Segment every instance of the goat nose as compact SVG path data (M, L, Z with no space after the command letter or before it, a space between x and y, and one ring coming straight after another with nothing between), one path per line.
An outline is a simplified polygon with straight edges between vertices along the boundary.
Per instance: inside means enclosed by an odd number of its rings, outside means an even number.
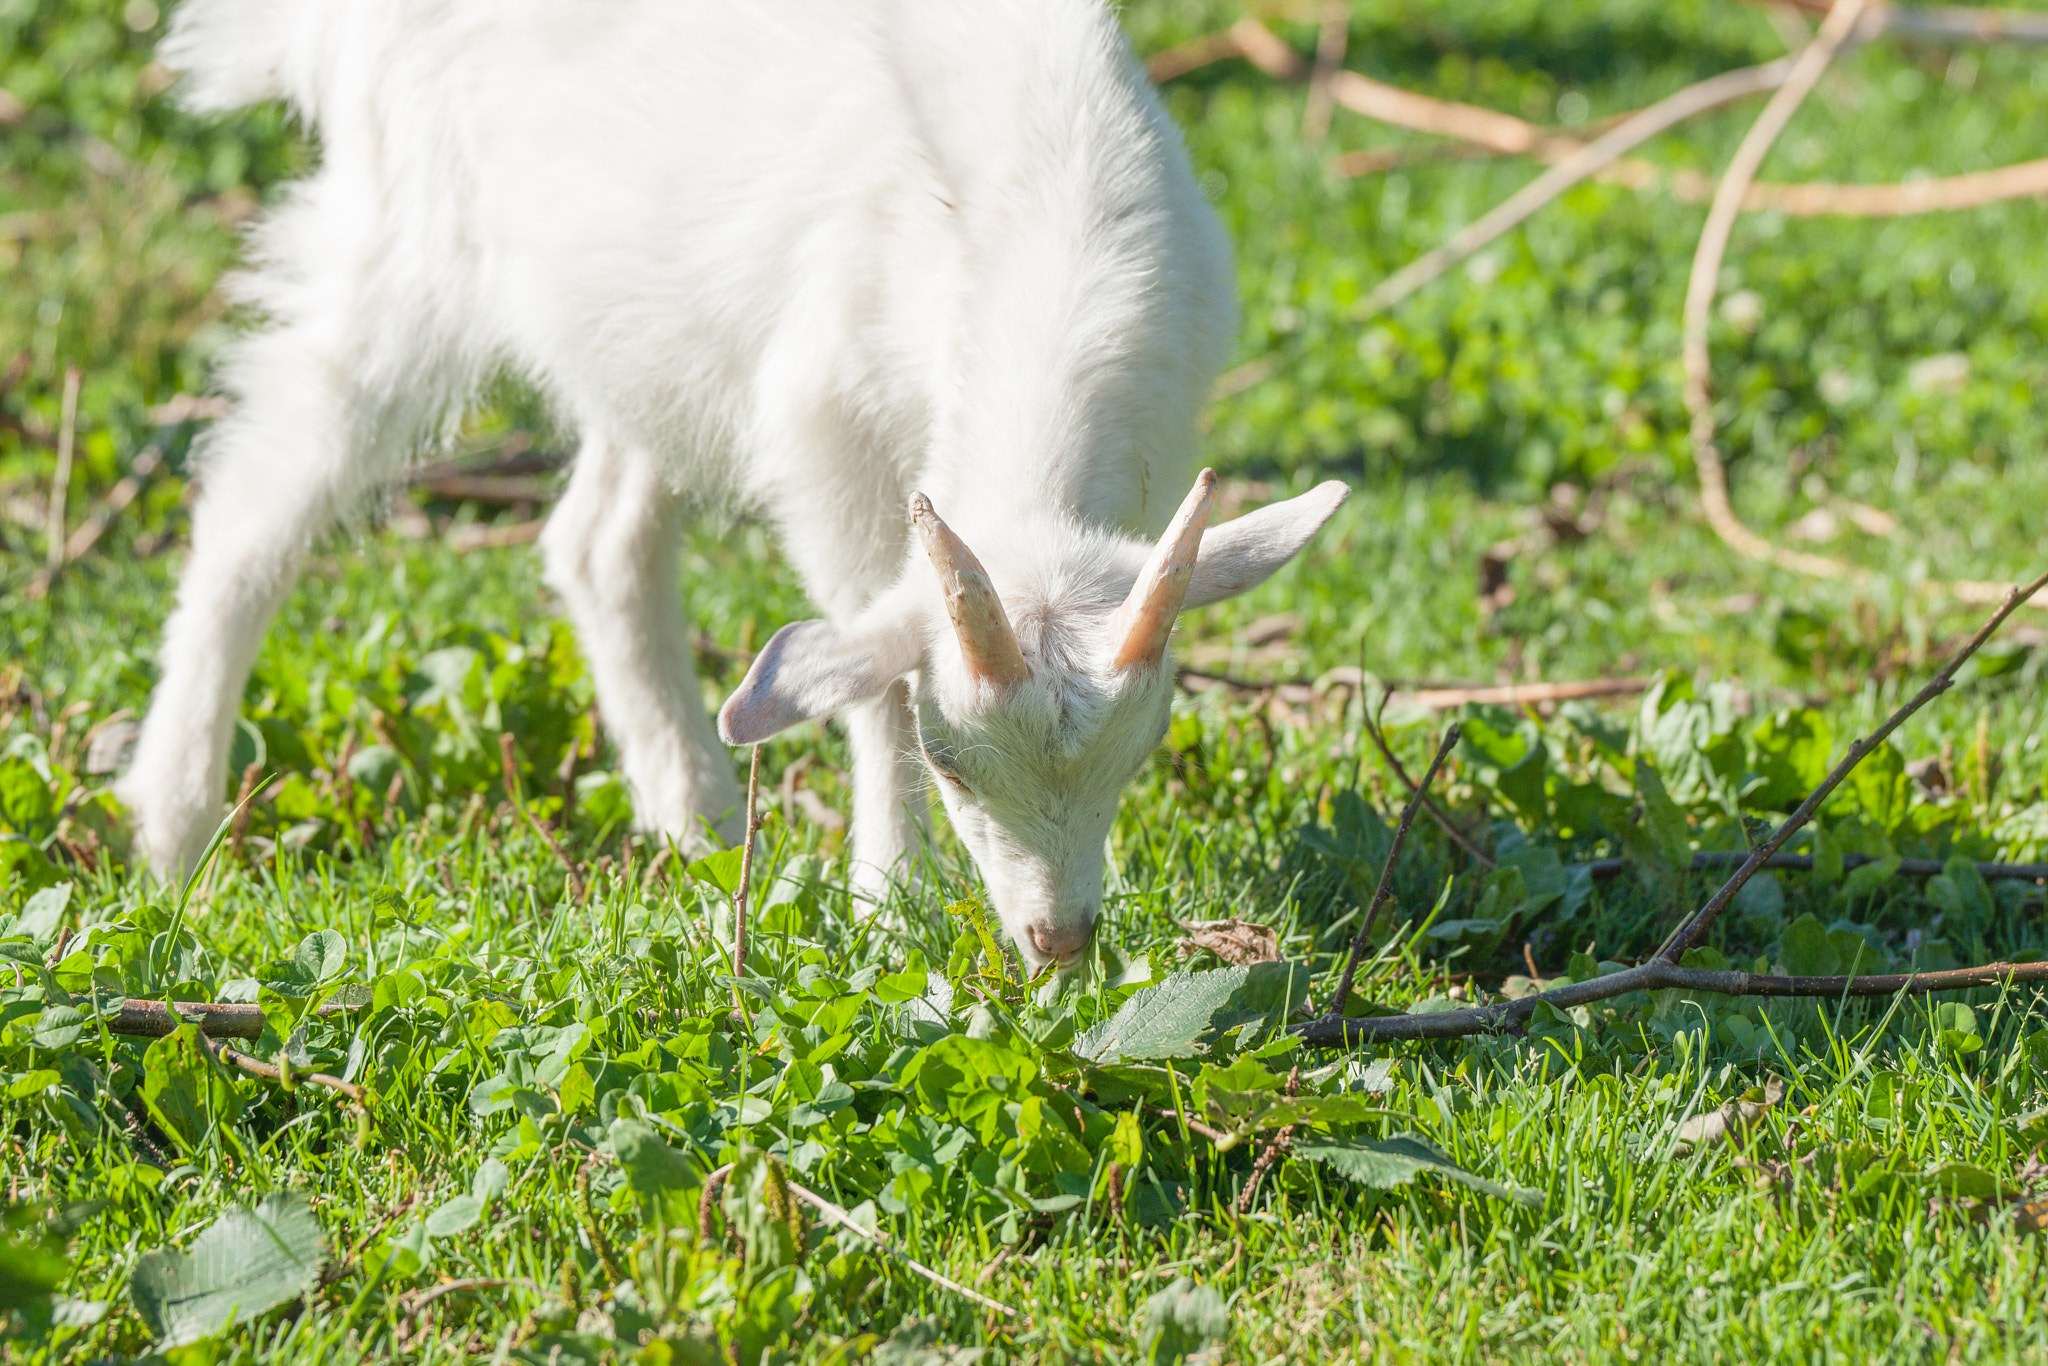
M1094 931L1094 920L1092 916L1084 921L1062 924L1051 922L1039 922L1031 925L1028 932L1033 945L1044 958L1057 960L1063 968L1069 966L1091 942Z

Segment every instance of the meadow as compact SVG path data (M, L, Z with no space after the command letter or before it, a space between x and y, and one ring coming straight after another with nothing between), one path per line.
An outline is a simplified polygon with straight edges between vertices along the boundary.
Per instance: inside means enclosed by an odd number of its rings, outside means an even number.
M1763 534L1866 572L1818 579L1739 557L1703 521L1681 389L1679 312L1704 206L1661 188L1589 181L1389 312L1361 308L1373 285L1530 180L1537 168L1348 114L1304 130L1305 90L1228 58L1161 87L1238 251L1245 328L1205 438L1231 512L1343 477L1355 493L1306 554L1253 595L1189 616L1175 644L1185 683L1164 748L1125 797L1093 963L1070 979L1028 979L982 908L971 863L937 816L918 883L877 908L846 888L844 741L825 724L765 744L745 962L733 962L739 850L691 861L634 828L578 650L528 543L574 441L508 376L427 472L314 553L247 685L218 847L189 885L156 885L128 861L126 816L106 790L147 692L187 528L185 494L211 360L240 320L217 290L243 225L319 152L278 108L204 121L178 112L149 53L166 17L150 0L0 0L0 1362L608 1362L2041 1360L2048 1199L2048 1005L2035 986L1817 1002L1661 989L1535 1015L1524 1032L1326 1050L1288 1032L1329 1001L1345 947L1367 929L1352 1014L1428 1014L1609 974L1645 958L1719 883L1693 855L1744 850L1945 661L1989 610L1926 589L1930 580L2028 580L2047 567L2048 212L2039 199L1881 220L1745 214L1721 273L1712 333L1715 413L1739 514ZM1769 975L1931 970L2048 955L2042 880L1981 875L1980 864L2048 861L2048 614L2027 607L1853 775L1790 846L1813 866L1758 875L1685 961ZM1346 65L1384 82L1575 131L1804 41L1811 18L1728 0L1354 0ZM2048 149L2048 65L2023 44L1887 38L1840 57L1763 164L1772 181L1897 182L2012 165ZM769 633L812 612L761 524L707 507L681 566L708 701L721 699ZM1463 736L1433 790L1458 833L1419 821L1391 869L1392 911L1366 914L1407 789L1367 733L1373 717L1411 775L1455 719ZM1636 152L1674 177L1724 165L1761 104L1753 99L1689 122ZM1243 10L1207 0L1130 0L1123 19L1141 56L1226 28ZM117 1033L152 1002L223 1002L240 1035ZM49 572L51 478L70 427L64 534L103 525L83 554ZM1522 706L1442 694L1591 679L1605 695ZM1316 50L1321 9L1258 11L1305 60Z

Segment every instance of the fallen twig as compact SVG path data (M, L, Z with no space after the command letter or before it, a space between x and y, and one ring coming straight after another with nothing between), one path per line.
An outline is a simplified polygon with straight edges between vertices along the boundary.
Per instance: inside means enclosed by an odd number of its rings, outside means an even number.
M1795 977L1681 967L1658 958L1639 966L1553 990L1487 1006L1428 1014L1348 1018L1324 1016L1289 1028L1309 1045L1349 1045L1512 1032L1523 1026L1540 1003L1563 1009L1605 1001L1631 992L1672 988L1735 996L1818 998L1889 996L1902 992L1916 994L2048 981L2048 962L2000 963L1934 972L1859 976Z
M1681 967L1679 961L1752 876L1766 864L1860 762L1884 742L1899 725L1951 686L1954 672L1981 647L2020 604L2048 585L2048 573L2009 591L2003 604L1920 692L1894 712L1869 736L1859 741L1773 835L1746 856L1733 876L1668 938L1650 962L1609 975L1506 1002L1471 1009L1414 1015L1343 1018L1334 1013L1289 1028L1291 1032L1314 1045L1353 1044L1506 1032L1523 1026L1539 1004L1564 1009L1610 999L1632 991L1678 988L1738 996L1821 997L1877 996L1966 989L2009 983L2048 981L2048 962L2002 963L1925 973L1818 977L1790 977Z
M1385 311L1514 227L1565 192L1617 160L1633 148L1681 122L1734 101L1780 87L1790 76L1795 58L1786 58L1726 72L1691 85L1625 119L1622 123L1567 156L1489 212L1379 284L1367 298L1363 310L1369 314Z
M109 1032L125 1036L153 1038L164 1037L185 1024L195 1024L207 1038L255 1040L262 1036L266 1018L260 1006L254 1004L180 1001L168 1006L162 1001L134 998L126 999L116 1014L105 1021ZM317 1007L312 1013L318 1019L341 1014L356 1007L330 1001Z
M1684 305L1681 347L1684 372L1684 402L1691 416L1691 435L1705 516L1718 536L1742 554L1797 572L1828 578L1862 578L1866 575L1839 561L1775 546L1752 532L1731 512L1725 467L1714 441L1715 426L1710 397L1709 321L1721 264L1745 195L1765 155L1850 34L1867 0L1843 0L1831 8L1813 42L1793 58L1793 68L1742 140L1720 180L1696 249Z
M1705 518L1718 537L1742 555L1791 572L1854 583L1868 583L1871 572L1833 558L1781 547L1754 532L1732 511L1725 464L1716 445L1711 398L1710 313L1731 231L1764 156L1835 54L1847 42L1867 0L1842 0L1831 8L1814 41L1795 58L1795 66L1746 135L1720 180L1698 243L1689 280L1682 325L1683 398L1691 418L1690 432ZM1999 587L1980 581L1926 581L1919 589L1974 604L1998 600Z
M1659 956L1675 964L1770 856L1778 853L1791 836L1804 826L1825 799L1865 757L1879 747L1900 724L1950 687L1956 670L1980 648L2019 605L2048 584L2048 574L2043 574L2024 587L2011 589L2003 604L1962 648L1952 654L1932 680L1868 736L1858 741L1820 784L1780 826L1771 837L1752 851L1725 885L1670 937ZM1860 4L1860 0L1842 0L1846 8Z
M1462 728L1454 721L1446 730L1432 760L1410 800L1402 811L1359 930L1353 941L1339 984L1332 999L1328 1014L1340 1016L1351 989L1358 964L1366 949L1369 935L1376 922L1383 899L1389 895L1388 888L1392 873L1415 817L1425 798L1428 788L1459 739Z
M1480 866L1489 870L1495 867L1495 861L1413 780L1392 750L1366 704L1361 697L1361 719L1364 728L1395 775L1415 800L1420 800L1426 810L1450 839Z
M1269 1169L1290 1146L1298 1128L1294 1123L1280 1127L1255 1160L1253 1167L1236 1203L1236 1210L1239 1216L1248 1212L1264 1177ZM1296 1064L1291 1070L1285 1086L1285 1094L1291 1098L1299 1093L1300 1066Z
M526 824L547 846L566 871L569 887L578 902L586 900L587 888L578 868L551 831L530 811L522 796L514 758L514 736L506 731L499 736L504 785L510 802Z
M735 1009L744 1017L747 1011L738 980L744 977L746 950L746 918L755 841L761 827L761 817L756 809L761 755L760 746L756 743L751 750L744 819L744 842L742 846L740 879L733 897L735 917L735 935L733 955Z
M524 1278L474 1277L446 1281L433 1286L409 1291L398 1297L397 1308L401 1318L415 1315L435 1301L449 1294L487 1289L522 1287L539 1293L543 1288L537 1283Z
M118 481L63 543L61 559L54 565L46 565L31 582L26 591L31 599L39 599L45 596L58 573L90 552L116 519L138 496L149 479L162 467L162 454L156 446L149 446L138 453L128 474Z
M2020 863L1978 862L1973 867L1985 881L2005 880L2039 881L2048 878L2048 863ZM1691 867L1694 872L1739 867L1750 855L1740 851L1698 851L1692 856ZM1934 876L1945 872L1946 864L1941 859L1901 858L1895 871L1898 876ZM1813 854L1778 854L1770 855L1763 864L1764 869L1811 872L1816 865ZM1618 876L1630 865L1626 858L1609 858L1566 866L1586 870L1594 879ZM1847 870L1885 861L1877 856L1845 852L1842 856L1843 869Z
M818 1211L830 1222L857 1234L898 1259L917 1274L984 1307L1013 1318L1024 1319L1022 1312L947 1277L915 1260L900 1249L882 1232L861 1227L844 1207L793 1181L786 1181L789 1191ZM709 1241L710 1211L715 1207L716 1194L734 1169L732 1164L724 1164L706 1176L699 1208L699 1241Z
M61 567L64 555L67 500L75 447L77 413L81 376L76 366L68 366L65 372L62 392L60 424L52 486L47 508L46 551L46 572L53 575Z
M1328 0L1323 6L1314 63L1309 79L1309 90L1303 113L1302 134L1305 140L1320 144L1327 136L1334 103L1332 82L1344 62L1349 39L1350 7L1344 0Z
M2048 15L2019 10L1946 6L1885 5L1865 16L1859 27L1859 37L1878 30L1927 41L2048 43ZM1767 4L1788 3L1809 13L1827 14L1833 0L1767 0Z
M482 549L507 547L527 544L537 541L545 525L545 519L535 519L502 526L465 526L450 532L446 539L449 546L460 554Z
M1890 217L1979 207L1993 203L2048 194L2048 159L2040 159L1988 170L1926 180L1891 183L1751 183L1741 199L1743 211L1770 210L1794 216Z
M202 1043L219 1062L258 1077L284 1085L288 1090L298 1083L310 1083L342 1094L358 1106L364 1105L363 1092L358 1086L325 1073L292 1071L288 1076L283 1067L260 1060L226 1044L217 1042L201 1033Z

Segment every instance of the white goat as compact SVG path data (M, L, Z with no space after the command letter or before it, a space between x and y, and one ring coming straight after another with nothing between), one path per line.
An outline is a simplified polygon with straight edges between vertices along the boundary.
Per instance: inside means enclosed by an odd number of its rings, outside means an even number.
M1119 793L1163 736L1173 689L1166 642L1176 613L1255 586L1301 547L1346 495L1337 482L1204 533L1213 479L1205 470L1154 550L1117 529L1160 523L1193 462L1195 417L1235 326L1228 246L1191 177L1182 145L1107 10L1090 0L184 0L162 49L195 109L222 109L282 95L320 134L321 164L261 226L240 292L268 321L233 349L222 378L236 405L206 445L190 555L160 654L161 677L135 759L119 786L155 868L187 868L220 817L228 745L247 668L310 542L402 469L500 365L533 377L582 437L569 485L542 538L548 580L573 615L643 825L681 837L739 831L733 764L704 711L676 586L677 537L686 502L719 498L768 518L825 620L789 625L770 641L719 716L724 741L745 746L822 713L843 712L853 751L855 878L874 893L900 865L927 804L927 768L1026 961L1071 963L1089 941L1100 902L1103 852Z

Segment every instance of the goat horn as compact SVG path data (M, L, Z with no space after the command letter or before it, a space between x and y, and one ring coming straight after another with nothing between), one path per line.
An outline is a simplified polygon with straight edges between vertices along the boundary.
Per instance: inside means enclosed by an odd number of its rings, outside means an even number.
M927 496L915 492L910 499L910 513L937 576L964 660L970 674L1001 690L1013 687L1027 679L1028 670L1007 615L987 573L971 550L938 516Z
M1141 571L1126 601L1118 608L1111 621L1111 637L1115 642L1112 664L1119 670L1156 665L1162 660L1169 636L1188 591L1203 534L1211 513L1216 477L1212 469L1203 469Z

